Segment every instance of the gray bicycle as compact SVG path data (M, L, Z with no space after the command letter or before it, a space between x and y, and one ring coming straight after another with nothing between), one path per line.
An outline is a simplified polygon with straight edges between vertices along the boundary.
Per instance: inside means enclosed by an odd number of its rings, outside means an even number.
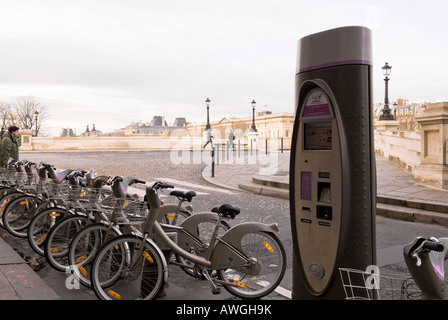
M166 283L168 275L168 265L165 256L173 253L188 261L183 267L193 269L195 273L204 277L211 285L213 294L218 294L222 286L232 294L243 299L257 299L269 294L278 286L284 275L286 264L286 256L284 248L276 234L279 230L276 224L268 225L256 222L248 222L239 224L226 231L222 236L218 236L221 219L226 218L234 219L240 211L239 207L229 204L222 204L216 212L197 213L188 218L179 226L161 224L157 220L160 208L159 190L174 187L162 182L156 182L151 186L146 188L146 194L151 208L141 232L123 235L113 238L102 246L96 256L91 269L91 283L98 298L104 300L115 300L156 299ZM213 217L216 222L215 229L209 241L203 242L197 233L197 224L188 220L199 219L201 214ZM217 275L212 277L212 272Z

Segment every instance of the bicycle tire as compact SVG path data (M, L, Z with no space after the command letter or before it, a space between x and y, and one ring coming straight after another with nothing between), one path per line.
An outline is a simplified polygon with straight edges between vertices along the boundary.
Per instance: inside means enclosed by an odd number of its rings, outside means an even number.
M2 217L3 225L6 230L11 234L17 237L22 238L27 238L27 230L30 223L35 213L34 207L34 203L37 199L37 203L43 201L35 195L27 195L25 194L10 201L6 206L3 212Z
M243 266L217 270L218 278L225 281L229 282L229 285L223 284L224 288L233 295L245 299L258 299L267 295L273 291L280 283L284 275L286 267L286 255L284 247L279 238L274 234L261 231L257 231L245 234L241 242L242 253L248 258L248 262L252 263L251 267Z
M70 243L73 238L86 224L88 217L84 215L74 214L65 217L50 230L44 244L44 251L45 257L49 265L53 267L56 270L65 272L69 266L68 259L68 254Z
M101 223L97 223L91 224L81 229L74 237L70 245L68 256L68 263L72 269L78 273L78 280L83 285L90 288L92 287L90 273L96 254L104 243L108 240L117 237L122 233L116 228L111 227L107 224L99 222Z
M153 242L148 240L144 242L144 249L143 254L138 255L139 249L142 244L142 238L134 235L123 235L112 239L101 248L96 257L92 266L91 277L91 281L93 289L98 298L102 300L132 300L141 299L146 300L155 299L164 287L166 276L166 262L161 251ZM134 269L130 269L134 262L136 263Z
M2 190L2 194L0 197L0 225L4 230L5 228L3 222L3 213L6 207L9 202L16 198L24 195L24 193L19 191L17 191L14 189L10 189L8 190Z
M27 234L28 241L32 249L41 256L45 256L44 250L44 246L45 240L51 228L68 215L72 213L67 211L67 210L63 208L59 207L52 207L43 210L35 214L28 227Z

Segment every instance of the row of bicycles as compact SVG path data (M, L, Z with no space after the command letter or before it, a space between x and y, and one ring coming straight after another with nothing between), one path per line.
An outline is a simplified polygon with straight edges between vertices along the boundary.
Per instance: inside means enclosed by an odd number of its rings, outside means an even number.
M29 245L55 269L62 272L69 270L74 274L73 280L91 288L100 300L116 300L157 299L163 291L168 281L168 265L179 266L188 276L209 282L213 294L218 294L222 287L235 296L245 299L258 299L271 293L279 284L283 278L286 266L285 250L277 235L279 231L277 224L265 224L257 222L244 222L231 227L228 222L240 213L240 209L233 204L225 203L206 212L194 212L190 203L197 194L193 191L176 190L174 186L161 181L148 182L132 177L97 175L94 169L57 169L49 163L25 161L9 161L5 167L0 169L0 225L14 236L28 239ZM128 191L131 185L141 185L145 190L143 199ZM168 201L161 201L162 191L169 192ZM174 198L175 203L165 203Z

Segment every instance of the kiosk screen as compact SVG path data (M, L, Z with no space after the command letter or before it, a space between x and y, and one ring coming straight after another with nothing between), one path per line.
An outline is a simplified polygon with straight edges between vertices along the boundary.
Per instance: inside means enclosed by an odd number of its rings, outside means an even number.
M324 122L313 122L304 124L304 140L305 138L304 145L304 150L332 150L332 121L326 121Z

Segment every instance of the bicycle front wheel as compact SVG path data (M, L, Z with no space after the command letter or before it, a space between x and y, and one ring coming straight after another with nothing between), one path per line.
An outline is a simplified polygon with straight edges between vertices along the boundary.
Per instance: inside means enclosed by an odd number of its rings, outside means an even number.
M63 219L52 228L50 229L44 245L44 251L47 262L55 269L59 271L66 271L69 266L68 259L68 255L70 244L74 236L86 225L88 218L87 216L76 214L67 216Z
M280 283L284 275L286 267L286 256L284 248L281 242L276 235L260 231L256 231L243 236L241 243L242 253L246 257L245 262L238 266L223 270L218 270L218 278L230 283L222 285L227 291L236 296L245 299L257 299L267 295L273 291Z
M95 223L87 226L77 233L73 239L70 245L68 257L68 261L69 265L74 267L79 274L79 280L84 286L91 287L91 267L98 251L105 242L120 235L118 230L115 228L111 228L108 224L102 223Z
M12 200L24 195L24 193L22 192L16 191L13 189L7 188L2 190L1 189L0 200L0 227L4 228L5 230L2 217L7 205L12 201Z
M64 218L67 214L67 210L63 208L56 207L52 207L36 213L31 221L27 231L28 241L31 247L35 251L40 255L44 256L44 247L45 240L49 232L53 226Z
M23 195L10 201L5 208L2 215L2 219L4 227L9 233L17 237L23 238L27 238L27 230L31 220L33 218L37 204L42 201L34 195Z
M97 255L92 266L91 275L91 282L95 293L100 300L134 300L143 299L148 300L156 298L163 288L165 284L166 270L167 265L162 253L155 245L148 241L143 242L141 237L130 235L124 235L113 239L105 244L100 250Z

